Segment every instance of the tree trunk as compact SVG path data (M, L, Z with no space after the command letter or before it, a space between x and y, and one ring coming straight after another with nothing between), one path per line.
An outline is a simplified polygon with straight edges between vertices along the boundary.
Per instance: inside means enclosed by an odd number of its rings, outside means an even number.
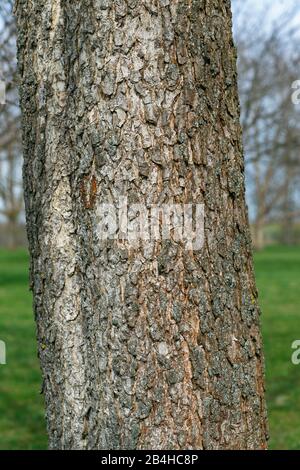
M255 249L257 250L261 250L264 248L265 244L265 240L264 229L265 225L263 219L259 218L258 217L254 224L254 235L253 240Z
M295 212L294 203L291 195L292 191L292 182L291 182L293 174L293 169L288 168L287 173L285 177L285 185L283 197L282 208L282 214L281 231L280 242L284 245L290 246L295 243L294 236L295 217L294 214Z
M18 247L18 230L19 228L18 223L18 219L16 214L8 214L7 217L7 221L6 225L7 229L7 239L8 237L7 243L7 247L12 250Z
M257 449L266 447L266 414L264 400L264 378L257 296L253 272L249 229L244 200L244 171L237 91L236 54L232 41L230 2L225 0L126 0L34 0L18 0L16 8L18 27L18 56L21 81L21 104L23 113L24 175L27 222L31 259L31 273L40 357L43 373L50 449ZM205 204L205 240L202 250L187 250L184 243L170 240L152 240L133 246L126 239L99 241L99 210L103 203L118 205L120 197L128 197L128 203L157 204Z

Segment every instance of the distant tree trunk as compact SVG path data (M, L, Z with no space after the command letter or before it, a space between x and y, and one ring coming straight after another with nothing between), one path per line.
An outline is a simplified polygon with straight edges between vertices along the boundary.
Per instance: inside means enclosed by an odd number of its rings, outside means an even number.
M287 205L286 208L286 212L283 213L283 218L282 216L283 221L281 225L281 233L280 242L284 245L291 246L295 243L294 236L294 220L293 211L289 208L291 208L291 205Z
M13 249L15 249L18 245L18 219L16 215L12 214L7 217L7 231L8 237L7 244L8 248Z
M264 228L265 227L264 223L262 219L258 218L254 223L253 227L254 231L253 242L255 249L259 250L263 249L265 245L265 241Z
M236 77L236 55L232 40L230 2L222 0L212 2L179 0L118 0L34 0L18 0L17 7L19 65L23 119L25 197L35 311L38 330L39 354L43 371L50 449L257 449L266 447L266 415L264 399L264 378L257 296L253 272L249 229L244 200L244 173ZM117 204L120 196L127 196L129 204L196 203L205 205L205 244L201 251L187 251L182 243L171 241L148 242L147 246L130 247L127 241L100 242L97 230L100 203Z
M294 233L295 217L294 215L295 211L294 204L293 200L291 196L291 188L293 172L294 168L288 168L287 173L285 177L285 188L283 196L282 209L282 214L281 233L280 242L285 245L293 245L294 241Z

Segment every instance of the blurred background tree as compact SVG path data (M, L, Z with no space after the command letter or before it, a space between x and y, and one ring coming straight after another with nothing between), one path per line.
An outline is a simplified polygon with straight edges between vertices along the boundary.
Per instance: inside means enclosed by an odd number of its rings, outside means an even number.
M4 81L6 90L6 96L5 103L0 105L0 244L5 246L14 247L25 242L24 230L23 203L21 176L22 159L20 123L20 113L18 99L18 89L16 51L16 31L14 19L12 13L13 0L7 0L6 2L2 2L0 8L0 79Z
M286 2L286 7L281 14L273 14L274 2L264 1L259 4L252 0L233 0L234 14L235 38L238 50L239 86L241 105L241 123L243 128L248 200L253 231L253 240L255 248L262 249L266 243L275 242L285 244L294 244L299 242L299 227L300 203L299 192L300 158L299 150L300 138L300 107L293 104L291 99L293 82L299 78L300 48L299 26L295 20L300 15L299 2Z

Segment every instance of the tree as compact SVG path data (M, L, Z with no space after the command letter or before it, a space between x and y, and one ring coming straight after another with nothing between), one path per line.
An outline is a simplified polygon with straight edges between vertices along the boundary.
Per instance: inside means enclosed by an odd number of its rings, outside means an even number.
M293 227L300 201L297 192L299 174L299 109L291 103L292 85L298 77L299 49L299 36L293 20L299 12L299 4L295 3L293 7L288 9L275 20L265 27L261 27L273 2L266 2L256 15L251 15L252 6L251 2L235 0L236 16L236 38L239 54L238 68L239 74L239 86L241 102L241 120L243 131L246 162L246 172L249 183L249 199L253 214L254 246L259 249L265 245L264 232L266 224L273 220L283 222L281 242L292 243Z
M18 226L20 217L23 210L23 199L21 179L21 165L20 112L18 103L17 82L17 66L15 57L16 53L15 36L16 36L15 23L11 14L12 5L12 1L10 0L0 6L0 65L1 63L0 77L6 85L6 96L5 103L0 104L1 113L0 116L0 216L5 220L8 230L8 245L13 248L17 243Z
M38 333L39 353L43 374L50 448L55 449L254 449L266 447L266 414L264 400L263 358L259 328L259 310L252 264L251 244L244 198L244 170L237 90L236 55L232 40L230 2L130 0L36 1L19 0L16 5L18 32L18 59L21 84L20 95L23 119L25 201L31 260L31 276ZM143 206L192 203L205 205L205 240L202 250L187 250L184 243L175 239L143 240L133 247L126 238L99 240L99 207L106 203L118 206L121 197L127 197L128 204L139 203Z

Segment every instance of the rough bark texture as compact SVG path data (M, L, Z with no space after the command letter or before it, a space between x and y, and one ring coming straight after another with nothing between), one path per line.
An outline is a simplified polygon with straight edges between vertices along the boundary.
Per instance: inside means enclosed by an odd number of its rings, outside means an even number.
M244 172L237 91L236 52L232 42L230 0L19 0L16 5L25 163L24 176L28 229L31 257L31 274L40 356L43 373L50 447L54 449L255 449L266 447L266 416L264 400L263 367L256 287L253 274L250 238L244 199ZM129 201L150 204L195 202L205 204L205 246L200 252L186 252L180 243L163 241L132 249L125 243L100 243L97 237L97 209L100 203L117 202L120 195L126 195Z

